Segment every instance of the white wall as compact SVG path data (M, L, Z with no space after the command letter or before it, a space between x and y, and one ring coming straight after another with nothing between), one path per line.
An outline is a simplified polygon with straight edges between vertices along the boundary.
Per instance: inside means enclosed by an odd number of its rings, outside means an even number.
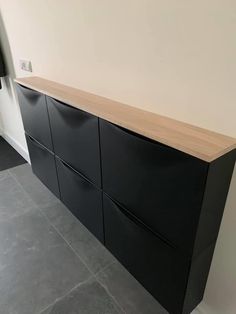
M0 115L0 137L2 135L3 131L2 121L1 114Z
M7 32L1 16L2 7L0 2L0 36L1 46L6 64L8 76L1 79L2 84L2 88L0 91L0 133L12 146L16 148L23 157L27 160L29 160L28 152L24 134L23 126L20 113L19 106L17 102L15 92L13 86L13 82L12 78L15 77L15 71L12 58L11 50L9 44Z
M40 0L0 0L0 4L3 23L7 33L7 38L13 59L12 74L18 76L26 76L19 68L19 58L30 59L33 65L34 74L111 98L136 106L227 134L236 137L236 60L236 0L200 0L196 1L178 0L121 0L117 1L105 0ZM236 187L236 174L234 174L230 192L209 278L202 308L207 314L236 314L236 255L234 241L236 237L236 196L234 196ZM18 106L9 95L4 97L0 96L2 117L4 121L4 131L17 140L22 146L26 148Z

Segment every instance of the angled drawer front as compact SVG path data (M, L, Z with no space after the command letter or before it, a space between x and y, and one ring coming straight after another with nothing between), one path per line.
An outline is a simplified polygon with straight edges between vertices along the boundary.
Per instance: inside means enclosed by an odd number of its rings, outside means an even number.
M61 194L61 200L82 223L102 242L104 241L103 234L103 225L102 202L102 192L84 178L73 169L64 162L57 157L56 158L60 190Z
M20 107L22 117L24 126L25 132L34 138L53 152L51 135L48 114L46 100L45 95L35 91L19 85L15 85L17 86L17 91Z
M104 194L104 214L105 236L105 242L106 246L140 283L171 313L179 314L182 313L182 309L188 273L189 261L181 256L176 249L174 249L162 241L143 226L131 217L108 197Z
M62 103L47 96L48 107L52 129L53 141L56 155L57 155L64 160L75 169L82 173L86 177L100 187L101 185L100 162L99 137L98 118L90 114Z
M181 152L140 136L122 128L116 126L101 119L100 125L103 187L104 191L130 211L140 219L155 232L159 234L179 248L191 254L198 222L204 190L208 167L208 164L202 161Z
M54 155L46 148L40 144L33 138L30 136L26 134L26 138L28 146L31 161L32 169L35 174L59 199L59 192L57 176L56 170L55 159Z

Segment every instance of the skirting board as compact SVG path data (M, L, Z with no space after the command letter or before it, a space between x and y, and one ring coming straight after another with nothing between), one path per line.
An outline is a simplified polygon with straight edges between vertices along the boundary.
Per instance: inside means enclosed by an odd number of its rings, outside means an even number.
M0 133L3 138L20 154L29 164L30 162L30 160L28 151L17 141L10 135L6 133L2 130L0 130Z

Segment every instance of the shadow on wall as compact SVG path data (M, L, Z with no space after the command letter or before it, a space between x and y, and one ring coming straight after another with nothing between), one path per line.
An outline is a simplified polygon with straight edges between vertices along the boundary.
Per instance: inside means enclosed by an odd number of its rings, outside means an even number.
M2 18L1 11L0 13L0 42L4 60L6 68L7 76L3 79L10 98L13 99L14 97L11 86L11 78L14 78L16 75L14 67L12 55L11 50L8 39L4 23Z

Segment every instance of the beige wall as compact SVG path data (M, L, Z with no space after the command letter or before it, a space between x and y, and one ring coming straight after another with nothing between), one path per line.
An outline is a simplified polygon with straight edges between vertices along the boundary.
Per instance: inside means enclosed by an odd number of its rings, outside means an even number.
M11 74L24 77L26 73L19 70L19 58L30 59L33 65L34 74L147 109L236 137L236 38L236 0L200 0L196 1L178 0L121 0L117 1L107 0L0 0L3 24L8 35L4 40L5 44L9 43L9 49L5 48L10 61L10 49L13 60ZM236 199L235 195L236 183L236 173L231 188L204 299L202 310L209 314L236 314L236 252L235 248L236 232ZM17 103L5 91L5 96L0 94L1 110L4 123L4 130L23 147L26 147Z

